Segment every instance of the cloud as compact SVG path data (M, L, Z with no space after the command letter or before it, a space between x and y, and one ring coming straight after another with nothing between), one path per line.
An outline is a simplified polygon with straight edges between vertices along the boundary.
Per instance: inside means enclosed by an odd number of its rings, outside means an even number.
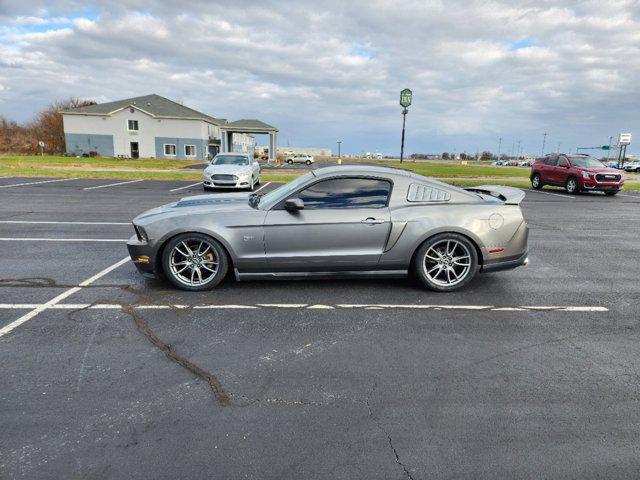
M0 15L0 114L24 121L53 100L73 96L103 101L156 92L218 117L262 119L281 128L281 139L293 145L334 146L336 139L343 139L343 152L378 151L397 154L400 124L399 90L407 86L415 92L408 119L408 151L474 151L494 147L498 137L522 141L526 151L538 152L543 132L550 132L549 141L576 146L595 141L607 143L609 135L635 127L640 90L635 80L640 72L640 6L634 1L615 0L604 5L598 1L402 1L299 2L217 1L194 0L177 3L149 0L142 5L132 0L87 2L56 0L26 2L5 0Z

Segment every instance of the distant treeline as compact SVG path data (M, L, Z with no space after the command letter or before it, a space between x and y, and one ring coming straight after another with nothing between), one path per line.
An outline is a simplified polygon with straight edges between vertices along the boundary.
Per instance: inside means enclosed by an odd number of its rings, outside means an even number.
M38 141L43 141L45 145L45 153L52 154L64 154L66 151L62 115L58 112L72 108L97 104L90 100L81 100L74 98L69 99L55 102L37 114L33 120L25 124L20 124L0 116L0 153L32 155L39 153Z

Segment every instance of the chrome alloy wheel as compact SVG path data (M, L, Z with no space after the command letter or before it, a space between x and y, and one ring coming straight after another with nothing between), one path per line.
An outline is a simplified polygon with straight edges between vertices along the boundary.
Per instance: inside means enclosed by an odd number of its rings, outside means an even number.
M469 273L471 268L471 255L467 247L456 240L443 240L432 245L425 254L423 265L424 271L427 277L434 283L441 286L453 286L463 281Z
M171 272L176 280L185 285L193 287L205 285L214 279L218 271L219 261L219 254L216 248L211 242L197 238L199 239L187 239L177 244L170 253L169 264Z

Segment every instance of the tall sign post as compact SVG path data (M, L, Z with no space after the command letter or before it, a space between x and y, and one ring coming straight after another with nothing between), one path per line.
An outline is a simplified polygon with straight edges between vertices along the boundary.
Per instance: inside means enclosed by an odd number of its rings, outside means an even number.
M402 138L401 142L400 163L404 162L403 161L405 137L406 114L408 113L408 108L412 102L412 92L409 88L404 88L400 93L400 104L403 108L402 113L403 117Z
M627 147L631 142L631 133L620 133L618 141L619 148L618 157L618 168L623 168L626 156L626 151Z
M41 157L43 157L44 150L45 144L43 141L39 141L38 143L40 150Z

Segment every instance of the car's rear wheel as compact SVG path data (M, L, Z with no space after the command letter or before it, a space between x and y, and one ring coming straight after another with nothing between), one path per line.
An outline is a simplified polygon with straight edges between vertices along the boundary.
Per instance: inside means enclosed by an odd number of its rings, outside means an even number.
M577 178L573 177L569 177L566 182L565 187L566 192L569 194L575 194L579 192L579 186Z
M306 160L305 163L307 166L311 165L311 161L310 160Z
M288 159L287 162L289 165L290 165L294 163L292 159Z
M477 273L478 259L475 247L470 240L461 235L453 233L444 233L435 236L425 242L418 250L414 258L414 270L418 277L426 287L432 290L442 292L456 290L468 283Z
M536 173L536 174L533 175L531 179L532 187L535 189L540 189L544 186L543 185L540 175Z
M196 233L186 233L177 236L170 240L164 249L162 257L164 274L171 283L178 288L191 291L199 291L211 289L218 285L224 278L228 270L229 260L224 248L215 240L207 235Z

